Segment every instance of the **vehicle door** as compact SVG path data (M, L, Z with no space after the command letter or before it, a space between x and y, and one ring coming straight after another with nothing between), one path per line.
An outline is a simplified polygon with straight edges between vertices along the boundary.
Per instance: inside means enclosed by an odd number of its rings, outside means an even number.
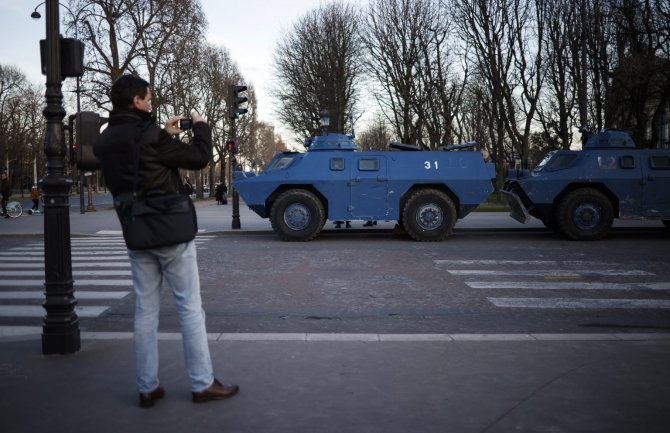
M670 151L651 151L644 157L643 166L643 216L656 217L661 216L670 217Z
M351 167L351 179L349 183L350 188L350 200L349 211L351 216L355 218L381 218L389 213L388 194L387 160L385 156L379 155L362 155L353 157Z

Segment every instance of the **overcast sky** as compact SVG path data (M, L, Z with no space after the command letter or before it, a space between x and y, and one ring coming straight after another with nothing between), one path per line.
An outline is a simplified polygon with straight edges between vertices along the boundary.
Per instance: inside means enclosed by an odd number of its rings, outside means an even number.
M293 22L303 14L321 4L322 0L201 0L209 26L207 39L212 43L228 48L233 59L237 62L241 72L246 79L256 87L258 98L258 115L261 120L276 123L272 114L273 109L268 93L272 77L272 60L275 45L282 32L290 29ZM0 0L0 62L4 65L14 65L23 71L31 82L38 84L45 84L45 78L40 72L38 41L45 37L44 6L40 6L38 10L44 18L36 20L29 17L39 0ZM367 0L353 0L358 2L367 4Z

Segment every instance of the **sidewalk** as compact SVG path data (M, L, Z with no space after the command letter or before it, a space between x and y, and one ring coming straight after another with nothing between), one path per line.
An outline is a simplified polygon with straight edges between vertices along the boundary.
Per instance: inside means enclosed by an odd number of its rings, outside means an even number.
M240 394L231 400L192 404L179 339L167 334L160 342L162 384L167 396L151 409L139 409L134 383L132 339L102 339L105 335L83 335L82 350L73 355L40 355L40 339L0 340L1 430L8 433L88 432L113 433L216 432L283 433L306 432L453 433L482 432L667 432L670 421L670 340L634 341L543 341L507 339L452 341L332 341L315 336L315 341L294 341L295 334L286 334L288 341L260 338L212 340L210 345L217 375L222 381L241 385Z
M199 229L202 234L227 234L257 232L272 232L270 220L261 218L252 211L241 201L239 207L241 229L232 229L232 200L226 205L217 205L214 200L196 201ZM465 218L457 221L454 231L483 231L494 230L521 231L546 230L541 222L534 218L527 224L522 224L511 218L507 212L472 212ZM98 208L97 212L88 212L84 214L70 211L70 229L72 235L98 235L121 234L121 229L115 211L109 206ZM0 219L0 236L39 236L43 234L44 215L29 215L26 213L18 219ZM377 232L392 231L396 221L379 221L377 225L372 227L363 227L364 221L353 221L351 229L336 229L333 222L328 221L323 230L323 234L342 232L354 233L359 232ZM639 229L662 230L664 226L661 221L639 220L614 220L613 230L634 228Z

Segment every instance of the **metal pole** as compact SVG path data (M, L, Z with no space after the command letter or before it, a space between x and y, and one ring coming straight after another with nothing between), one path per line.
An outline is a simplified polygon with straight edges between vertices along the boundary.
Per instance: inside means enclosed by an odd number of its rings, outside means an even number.
M78 178L79 182L80 208L80 214L85 214L86 210L84 206L85 202L84 191L84 184L85 178L83 170L79 170L79 174ZM79 82L80 78L76 76L76 85L77 107L77 112L80 113L80 91ZM77 24L75 20L75 38L78 39ZM77 144L81 146L81 143Z
M233 150L230 156L230 175L231 179L230 186L232 194L232 220L231 229L241 229L241 226L239 210L239 196L237 192L234 188L232 182L232 175L235 168L233 162L235 159L235 153L237 145L236 138L236 123L235 118L231 118L231 141L233 141Z
M66 147L63 137L63 119L66 113L63 104L60 46L60 36L59 5L58 0L46 0L47 75L45 96L46 104L43 113L46 119L46 129L44 147L46 158L46 174L41 183L44 194L44 211L45 299L43 306L47 312L43 321L42 354L70 354L78 351L81 347L78 317L75 312L76 301L73 288L71 254L69 210L69 198L72 182L65 174L65 163Z
M90 176L85 176L87 182L88 196L88 204L86 208L86 212L93 212L97 211L93 204L93 190L92 185L93 171L92 173L91 171Z

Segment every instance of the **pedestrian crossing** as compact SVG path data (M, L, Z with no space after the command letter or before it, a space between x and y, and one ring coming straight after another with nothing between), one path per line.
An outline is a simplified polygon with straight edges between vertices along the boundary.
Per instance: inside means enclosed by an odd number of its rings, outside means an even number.
M526 260L443 260L435 259L435 266L462 280L468 287L486 292L485 299L494 306L500 308L551 309L630 309L635 310L670 309L670 281L660 281L669 278L668 274L660 275L645 269L637 269L618 263L611 263L596 261ZM497 290L501 294L491 296Z
M102 315L114 305L132 293L132 281L131 268L123 238L117 234L85 238L71 238L72 273L74 282L75 296L78 302L75 311L79 317L92 318ZM32 318L44 317L45 311L41 304L44 300L44 241L29 241L25 244L0 251L0 318ZM198 249L203 249L205 244L214 236L198 235L195 240Z

